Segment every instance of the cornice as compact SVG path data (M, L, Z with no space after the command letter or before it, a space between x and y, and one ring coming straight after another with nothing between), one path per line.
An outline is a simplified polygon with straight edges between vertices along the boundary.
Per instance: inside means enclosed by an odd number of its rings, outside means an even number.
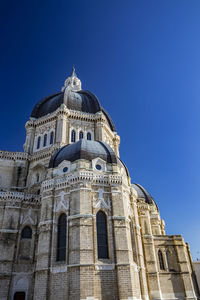
M73 110L68 109L63 103L55 112L52 112L52 113L37 119L34 119L32 118L26 122L26 128L31 127L35 127L50 122L54 120L61 115L63 115L69 118L73 119L77 119L87 121L92 121L96 122L100 121L104 123L108 128L110 132L110 130L108 126L105 122L106 122L106 119L101 112L97 112L96 114L92 114L90 113Z
M59 177L48 180L46 180L42 183L42 187L43 191L49 190L53 188L57 188L56 189L68 187L69 184L74 184L85 181L93 183L98 183L111 185L113 184L117 184L121 185L123 179L121 175L98 175L92 172L82 171L78 172L76 172L72 174L66 175L62 177Z
M28 153L24 152L16 152L4 151L0 151L0 159L13 160L28 160Z
M59 145L54 144L54 145L46 149L42 149L39 151L32 153L29 157L30 162L40 160L42 159L51 157L54 152L61 147L57 146Z
M9 191L5 192L0 192L0 201L11 200L17 201L21 201L28 204L33 204L40 205L41 202L40 197L39 195L31 194L26 194L22 192L14 192Z

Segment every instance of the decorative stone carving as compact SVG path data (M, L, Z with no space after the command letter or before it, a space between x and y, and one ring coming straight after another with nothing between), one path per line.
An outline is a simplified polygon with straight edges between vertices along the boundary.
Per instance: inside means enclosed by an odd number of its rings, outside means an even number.
M32 212L30 208L28 209L28 213L23 213L25 214L21 215L20 222L22 224L30 224L34 225L36 223L32 216Z
M65 200L64 196L67 194L63 191L59 194L60 196L54 204L54 212L67 211L69 208L69 200Z
M95 199L94 197L93 202L93 207L96 208L103 208L107 210L110 210L111 206L110 200L109 198L106 202L105 199L103 197L103 189L99 189L98 192L99 193L98 198Z

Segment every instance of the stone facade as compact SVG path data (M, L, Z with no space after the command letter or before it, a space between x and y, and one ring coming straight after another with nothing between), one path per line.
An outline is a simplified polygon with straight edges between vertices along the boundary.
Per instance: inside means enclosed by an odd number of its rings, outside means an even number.
M122 300L177 299L200 299L197 284L192 265L189 247L179 235L165 235L164 222L161 218L157 205L151 197L141 186L132 184L128 171L119 158L119 147L120 139L116 131L111 128L110 121L106 114L102 111L92 113L70 108L63 103L52 112L37 118L31 117L26 124L26 140L24 146L24 152L0 152L0 262L0 300L13 299L40 300L61 300L65 299L74 300L111 300L118 299ZM88 132L92 141L106 142L114 151L117 158L117 163L109 163L98 156L91 160L85 159L78 159L74 161L64 160L54 168L49 168L49 162L55 151L66 145L78 141L80 132L83 132L83 139L87 139ZM97 214L100 210L106 217L106 226L108 258L99 259L98 250ZM66 80L63 92L68 102L75 101L73 97L69 96L71 92L75 93L81 89L81 83L73 70L71 77ZM64 260L57 260L59 227L59 218L64 213L66 217ZM75 131L75 141L72 141L72 131ZM98 165L102 166L100 170L96 169Z
M200 288L200 262L198 259L197 261L193 261L193 266L196 276L199 288Z

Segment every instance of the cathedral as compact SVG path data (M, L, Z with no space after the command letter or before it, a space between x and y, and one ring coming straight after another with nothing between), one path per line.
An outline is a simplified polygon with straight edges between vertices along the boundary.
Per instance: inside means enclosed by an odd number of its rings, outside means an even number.
M189 246L184 241L181 235L165 235L165 222L161 219L159 209L153 197L139 184L132 182L127 168L120 158L119 151L120 138L117 132L113 121L94 94L81 88L81 82L73 68L71 75L67 78L61 91L43 99L36 104L26 125L26 138L23 152L0 151L0 300L133 300L184 299L191 300L200 299L199 292L193 268Z

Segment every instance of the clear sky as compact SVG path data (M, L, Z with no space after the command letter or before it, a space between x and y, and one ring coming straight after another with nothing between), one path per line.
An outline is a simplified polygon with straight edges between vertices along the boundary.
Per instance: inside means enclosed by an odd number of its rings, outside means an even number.
M1 102L0 125L0 150L21 151L25 138L24 124L29 118L32 109L36 102L47 95L60 91L64 81L69 75L74 63L78 76L82 82L82 87L96 94L102 105L111 115L121 139L120 152L121 158L129 169L133 181L144 186L156 200L162 217L166 221L166 234L181 234L190 245L193 257L200 256L200 179L200 9L200 0L126 0L122 1L94 0L60 1L45 0L23 1L10 0L1 2L0 16L1 28L1 67L0 80Z

